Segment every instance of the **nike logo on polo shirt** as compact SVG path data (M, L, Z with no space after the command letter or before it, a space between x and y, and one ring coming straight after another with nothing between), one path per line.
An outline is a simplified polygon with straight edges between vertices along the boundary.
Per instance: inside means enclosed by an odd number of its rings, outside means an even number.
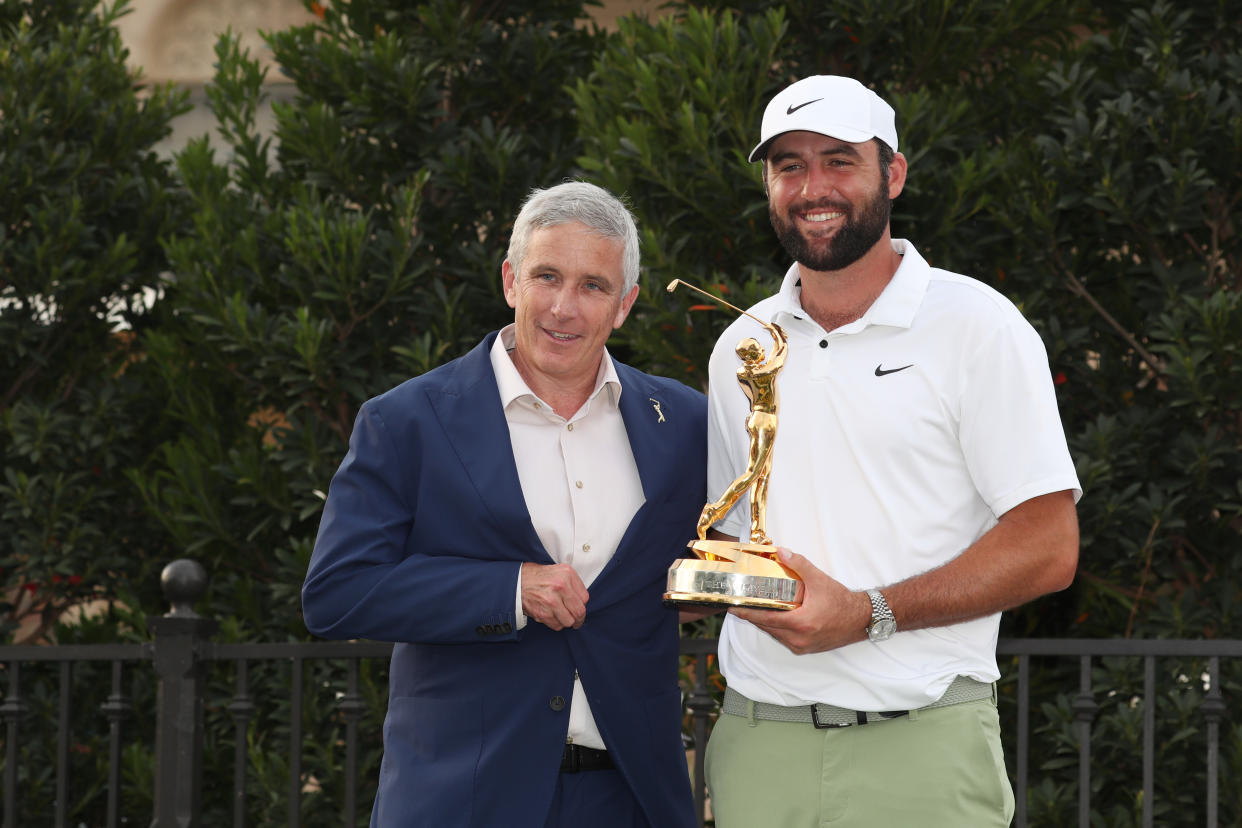
M787 107L787 115L791 115L798 110L813 103L823 100L822 98L809 101L795 106L791 105Z
M875 371L875 376L880 377L901 371L914 366L911 364L897 368L891 369L883 369L881 364L876 366Z

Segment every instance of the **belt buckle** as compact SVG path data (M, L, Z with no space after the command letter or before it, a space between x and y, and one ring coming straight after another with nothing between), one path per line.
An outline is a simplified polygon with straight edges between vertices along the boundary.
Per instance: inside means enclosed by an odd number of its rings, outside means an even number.
M834 723L823 723L819 721L817 709L818 705L810 705L812 722L816 729L830 729L850 727L855 724L864 725L872 721L871 716L875 716L883 720L889 720L903 716L908 715L909 711L904 710L894 711L882 711L872 714L859 711L855 712L856 722Z
M825 722L821 723L818 717L817 704L810 705L812 723L816 729L833 729L849 727L854 723L837 723Z

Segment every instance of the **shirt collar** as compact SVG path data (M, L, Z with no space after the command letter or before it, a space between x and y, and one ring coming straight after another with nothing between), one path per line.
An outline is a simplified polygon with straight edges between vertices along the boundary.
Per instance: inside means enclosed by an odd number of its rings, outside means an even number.
M871 324L910 328L930 281L930 267L910 242L904 239L891 239L892 249L902 257L900 265L887 286L858 321L846 327L864 327ZM786 273L779 292L776 310L772 321L782 322L781 317L792 317L796 320L806 319L807 315L800 302L801 287L799 266L795 262Z
M509 353L515 348L515 324L510 323L499 332L489 354L503 407L507 409L514 401L526 396L532 399L539 399L521 376ZM588 403L600 395L614 408L618 407L622 388L613 361L605 348L592 392L588 399Z

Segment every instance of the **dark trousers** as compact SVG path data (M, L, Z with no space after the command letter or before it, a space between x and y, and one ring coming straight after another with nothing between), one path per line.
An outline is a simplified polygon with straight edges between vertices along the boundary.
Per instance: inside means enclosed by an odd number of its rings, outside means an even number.
M614 769L575 773L560 773L546 824L547 828L652 828L620 772Z

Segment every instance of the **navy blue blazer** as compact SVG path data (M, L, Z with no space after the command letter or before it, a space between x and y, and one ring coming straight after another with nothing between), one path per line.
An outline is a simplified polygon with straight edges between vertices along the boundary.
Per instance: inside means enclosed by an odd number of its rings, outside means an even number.
M328 638L364 638L394 642L382 766L372 826L542 827L551 801L567 729L574 670L578 671L604 742L653 826L696 826L681 732L682 700L677 682L679 634L675 611L661 605L667 569L692 537L706 494L706 408L704 395L679 383L615 363L622 388L620 407L645 496L611 561L591 585L583 627L555 632L535 621L515 630L516 581L522 562L553 563L533 528L523 497L489 354L495 331L468 354L364 403L357 417L347 454L333 479L302 594L305 620L310 632Z

